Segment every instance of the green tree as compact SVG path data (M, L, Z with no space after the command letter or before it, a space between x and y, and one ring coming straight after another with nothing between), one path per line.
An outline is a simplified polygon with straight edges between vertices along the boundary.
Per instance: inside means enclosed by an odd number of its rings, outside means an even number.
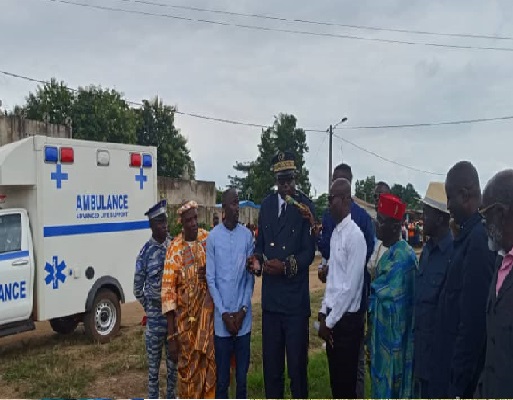
M195 173L195 166L190 156L190 152L187 146L187 141L174 126L174 108L164 104L156 97L153 101L143 100L143 107L134 111L137 117L136 138L137 144L147 146L153 146L157 147L157 161L158 175L176 178L183 176L184 172L190 179L194 179Z
M299 188L309 196L311 186L309 180L309 173L305 166L304 154L308 151L308 146L306 143L306 134L304 130L296 126L297 120L293 115L281 114L274 121L273 126L263 131L261 137L261 142L258 146L259 151L259 155L255 161L242 163L238 161L233 169L246 176L230 176L230 186L235 187L239 192L241 197L250 199L257 203L261 202L275 184L275 179L271 169L272 167L272 159L277 152L288 150L293 152L295 156L295 162L298 173L297 183Z
M329 194L325 193L313 200L313 201L315 208L315 212L318 219L322 219L322 217L329 205L328 199L328 195Z
M406 203L408 208L415 210L419 208L420 206L421 197L410 182L405 186L398 184L394 184L391 189L392 194L396 195L398 197L404 202Z
M217 188L216 189L216 204L221 204L222 202L222 195L224 191L221 187Z
M357 180L355 183L355 197L356 197L369 203L373 203L373 199L376 181L375 176L371 176L363 180Z
M35 93L29 93L26 99L26 105L23 107L15 107L15 114L20 115L23 110L25 110L25 116L29 119L43 121L54 124L66 124L73 116L73 106L75 99L75 93L69 90L63 81L59 83L56 79L52 78L50 82L38 87Z
M74 137L79 139L123 143L135 143L136 139L135 131L136 123L135 114L126 101L122 98L122 94L114 90L103 89L93 86L78 89L78 91L72 91L62 82L58 83L53 77L50 82L38 87L35 93L29 93L25 107L26 118L58 124L67 124L71 123Z
M127 102L122 98L122 94L114 90L104 89L94 86L90 86L86 88L79 88L73 108L73 113L72 118L74 137L81 139L105 142L136 144L136 115Z
M176 178L183 176L194 179L195 175L195 166L187 146L187 141L174 126L174 108L166 105L157 99L150 101L144 99L142 109L133 109L118 91L91 86L72 91L65 84L52 79L49 83L39 86L35 93L29 93L25 107L16 107L15 112L21 116L22 112L27 118L59 124L66 124L71 123L74 137L79 139L119 143L136 144L157 147L157 161L158 175Z

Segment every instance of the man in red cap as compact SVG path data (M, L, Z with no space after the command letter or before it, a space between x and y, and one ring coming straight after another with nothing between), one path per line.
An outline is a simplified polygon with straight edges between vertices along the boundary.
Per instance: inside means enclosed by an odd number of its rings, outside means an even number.
M406 205L396 196L389 194L382 194L379 199L377 212L376 231L378 237L388 249L379 260L374 281L371 285L369 329L370 335L369 351L371 361L370 365L371 379L371 398L412 398L413 362L413 309L415 272L417 267L417 259L413 250L401 237L401 226L406 209Z

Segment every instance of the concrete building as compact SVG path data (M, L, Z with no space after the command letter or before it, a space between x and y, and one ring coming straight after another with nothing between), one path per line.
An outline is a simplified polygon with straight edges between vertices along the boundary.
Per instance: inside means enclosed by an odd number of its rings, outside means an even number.
M257 225L260 208L260 206L248 200L244 200L239 202L239 222L245 225L249 223L252 224ZM222 217L222 204L216 204L217 212L221 221Z
M215 207L216 193L216 189L215 182L180 179L176 179L164 177L158 177L158 189L161 198L167 199L170 213L170 215L176 215L176 210L186 201L193 200L198 203L198 222L211 226L213 221L213 214L217 211Z
M61 138L72 138L72 128L69 126L45 123L44 122L26 119L18 116L8 116L0 115L0 146L34 135L42 135Z

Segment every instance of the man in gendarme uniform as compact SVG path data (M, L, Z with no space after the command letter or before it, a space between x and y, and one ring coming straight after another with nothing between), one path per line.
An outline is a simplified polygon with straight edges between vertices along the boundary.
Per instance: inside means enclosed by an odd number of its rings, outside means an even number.
M262 274L262 334L265 393L267 398L284 398L284 369L286 355L291 393L294 398L308 398L307 369L310 307L309 284L309 267L315 256L315 239L311 228L315 221L314 207L310 199L295 188L296 170L294 156L291 152L279 152L273 159L273 170L279 192L268 195L262 202L258 224L258 233L254 256L249 259L249 268L258 275Z
M171 238L168 233L167 222L167 200L163 200L144 213L149 219L152 237L146 242L136 260L136 269L134 279L134 295L144 308L147 317L146 330L146 347L148 358L148 387L150 399L159 398L159 373L163 348L166 348L167 385L166 398L175 398L175 388L177 376L177 366L171 361L167 336L167 318L162 314L161 297L161 290L162 278L167 247L171 242Z

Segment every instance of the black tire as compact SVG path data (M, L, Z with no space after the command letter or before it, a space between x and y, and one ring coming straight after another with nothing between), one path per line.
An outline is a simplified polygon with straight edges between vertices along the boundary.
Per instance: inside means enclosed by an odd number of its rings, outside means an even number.
M70 334L74 332L78 324L78 319L74 316L67 317L57 318L50 320L50 324L54 332L59 334L66 335Z
M116 336L120 329L121 313L120 301L117 295L110 290L106 289L100 289L97 293L95 297L90 311L85 314L84 321L85 332L88 337L95 342L106 343Z

